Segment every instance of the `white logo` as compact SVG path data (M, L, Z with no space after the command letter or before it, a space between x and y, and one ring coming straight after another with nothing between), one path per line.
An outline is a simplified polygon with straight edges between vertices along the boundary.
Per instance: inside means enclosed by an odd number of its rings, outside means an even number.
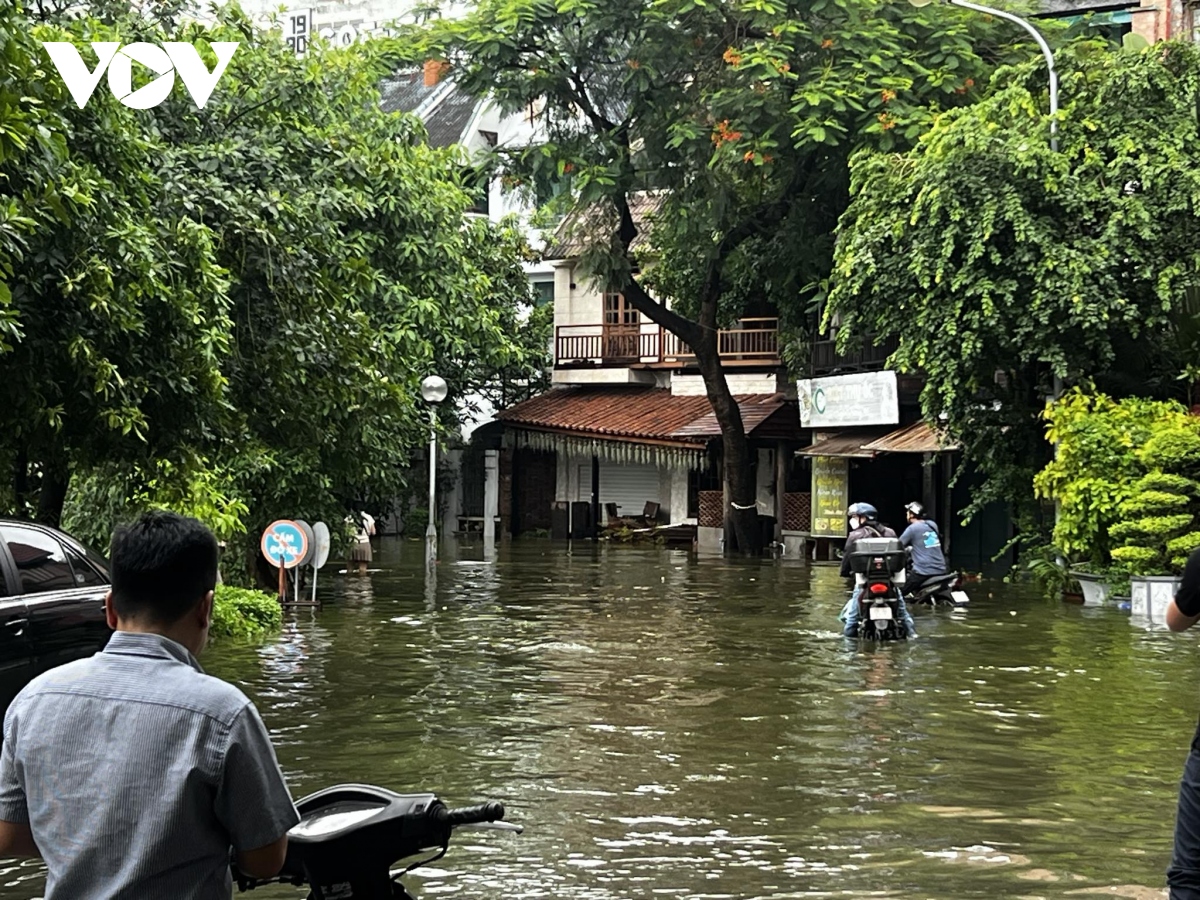
M122 48L119 42L90 42L99 62L94 71L89 71L77 48L71 42L42 42L45 48L79 108L83 109L106 71L111 92L125 106L135 109L150 109L162 103L170 94L178 73L198 109L203 109L238 47L239 42L212 42L211 46L218 59L216 67L210 72L194 46L185 42L167 42L161 46L143 42L129 44ZM150 69L159 76L136 90L132 89L134 61Z

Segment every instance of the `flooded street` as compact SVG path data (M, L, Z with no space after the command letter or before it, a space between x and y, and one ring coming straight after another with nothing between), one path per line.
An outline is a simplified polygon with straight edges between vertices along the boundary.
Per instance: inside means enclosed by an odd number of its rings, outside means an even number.
M485 565L478 544L444 552L432 594L425 585L421 544L385 541L369 578L323 575L324 610L294 614L281 636L261 648L213 647L203 661L210 672L237 683L259 704L296 797L337 782L371 782L398 790L433 790L452 806L500 798L525 835L464 833L445 858L407 880L419 896L566 898L758 898L858 896L929 898L1161 897L1170 848L1176 786L1200 705L1200 646L1193 637L1141 630L1116 609L1089 610L1042 600L1033 590L986 582L968 585L973 604L967 612L916 610L919 641L864 648L840 638L835 618L846 593L835 569L769 561L704 560L666 549L519 542ZM0 900L24 900L41 895L37 865L6 866ZM282 887L246 895L262 899L304 896Z

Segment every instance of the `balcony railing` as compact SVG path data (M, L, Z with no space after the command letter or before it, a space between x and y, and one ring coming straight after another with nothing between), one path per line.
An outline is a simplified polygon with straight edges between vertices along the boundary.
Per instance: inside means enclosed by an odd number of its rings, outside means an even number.
M594 325L557 326L555 340L555 364L559 367L654 365L685 364L694 358L691 348L671 332L649 323L628 326ZM736 328L718 331L718 349L724 363L762 364L779 363L778 320L774 318L741 319Z
M878 370L883 368L889 356L897 350L899 345L899 337L892 337L876 344L874 336L867 336L858 347L844 354L838 353L835 340L814 341L812 345L811 364L812 374L816 376Z

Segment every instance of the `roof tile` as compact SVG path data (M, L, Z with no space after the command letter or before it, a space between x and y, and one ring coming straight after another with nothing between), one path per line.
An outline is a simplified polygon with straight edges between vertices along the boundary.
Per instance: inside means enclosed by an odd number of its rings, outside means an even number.
M713 416L707 396L680 396L662 388L606 386L559 388L534 397L499 413L497 418L507 424L540 430L581 433L614 438L692 444L703 444L720 433L706 428L688 429ZM744 410L766 408L776 395L741 395L736 398Z

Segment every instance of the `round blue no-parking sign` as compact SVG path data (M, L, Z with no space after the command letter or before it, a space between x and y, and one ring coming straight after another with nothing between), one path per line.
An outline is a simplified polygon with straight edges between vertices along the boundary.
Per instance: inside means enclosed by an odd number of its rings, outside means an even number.
M308 548L308 538L305 532L297 523L290 520L276 520L264 530L260 543L261 550L265 558L274 566L289 569L297 566L306 555Z

